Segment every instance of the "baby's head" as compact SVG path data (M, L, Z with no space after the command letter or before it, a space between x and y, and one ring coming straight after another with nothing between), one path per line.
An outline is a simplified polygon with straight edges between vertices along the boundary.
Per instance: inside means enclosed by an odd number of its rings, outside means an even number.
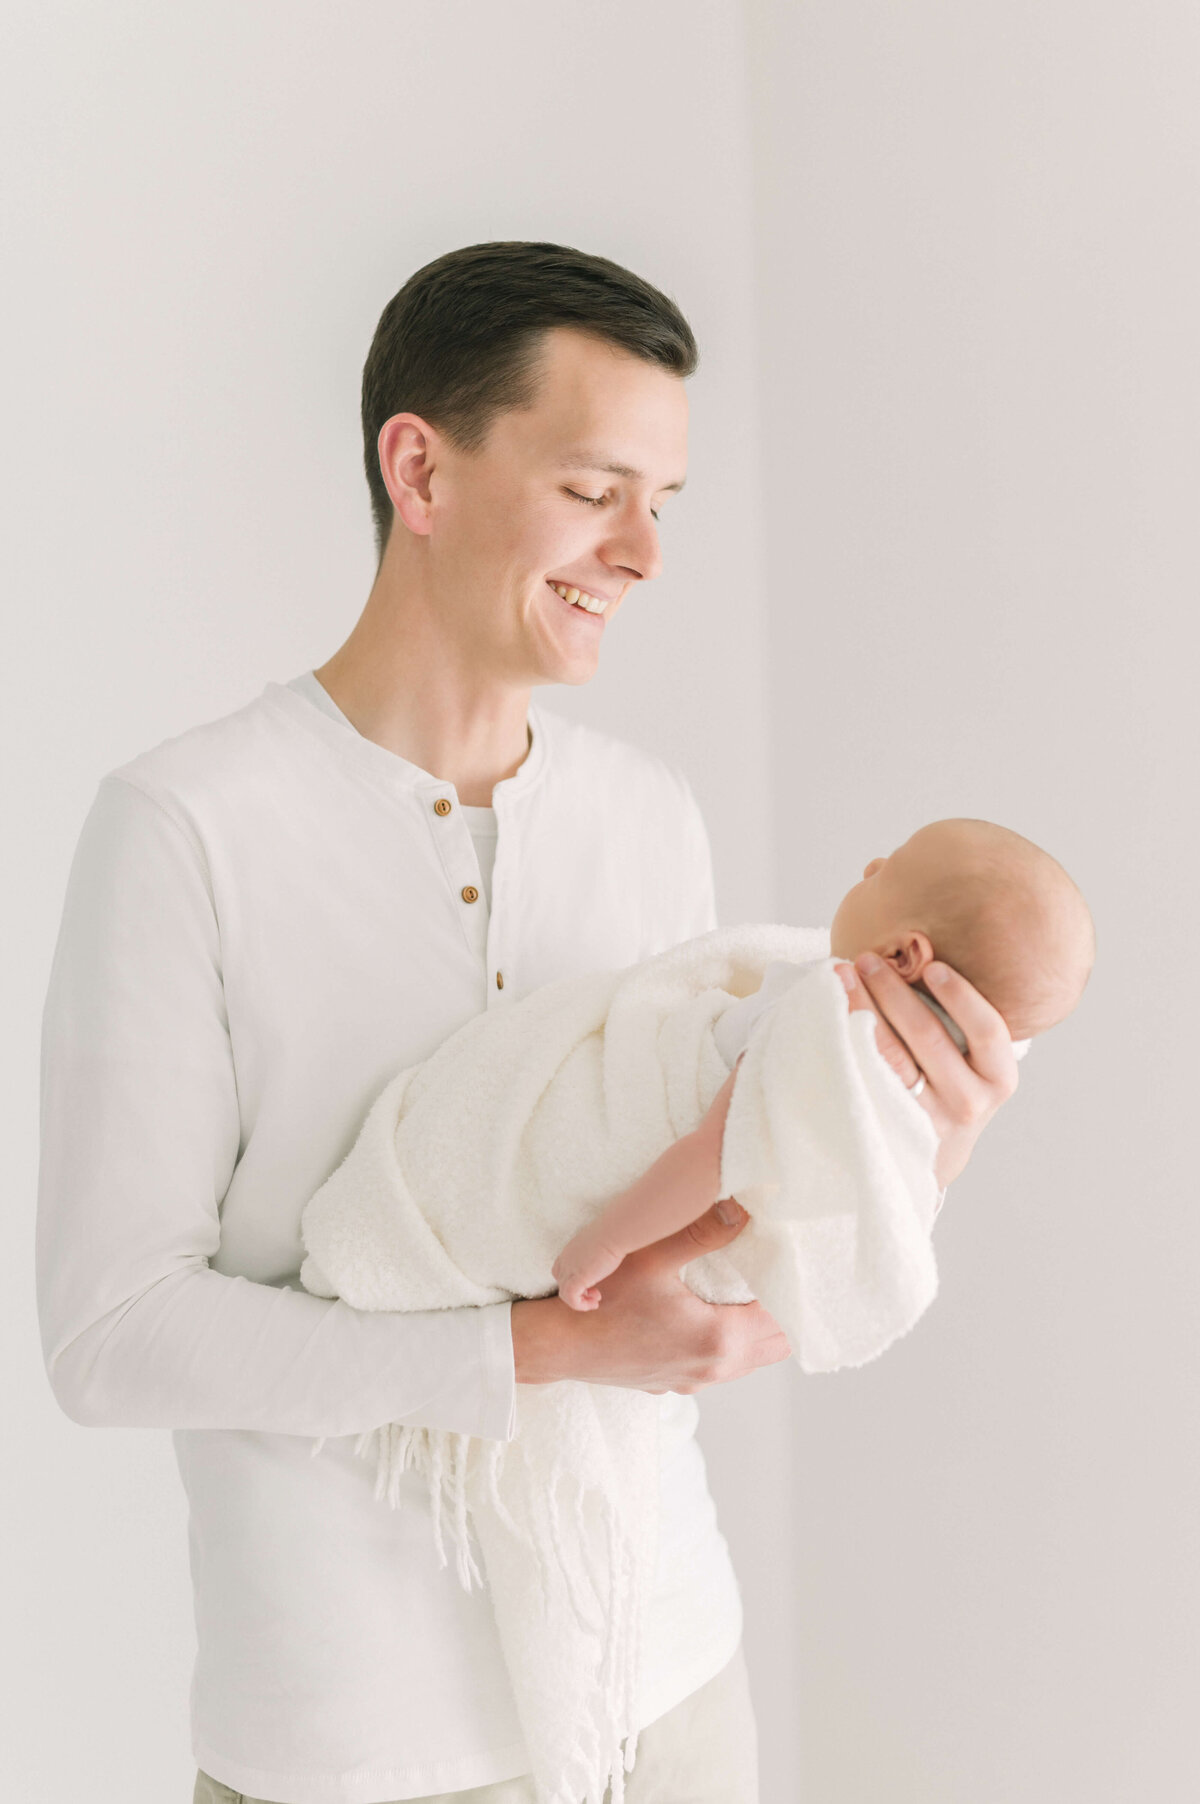
M1031 1038L1062 1020L1077 1005L1094 960L1094 931L1089 910L1074 882L1053 858L1022 836L989 822L951 818L924 826L887 858L875 858L839 906L831 930L832 955L849 960L868 949L877 953L911 984L919 984L929 963L936 957L963 975L1003 1016L1014 1041Z

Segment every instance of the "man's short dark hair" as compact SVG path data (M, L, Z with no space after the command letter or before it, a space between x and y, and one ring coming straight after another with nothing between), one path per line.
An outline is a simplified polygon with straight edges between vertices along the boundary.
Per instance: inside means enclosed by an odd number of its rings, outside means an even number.
M544 331L569 326L593 334L684 379L694 373L699 355L691 328L675 303L652 285L608 259L547 242L497 241L454 250L419 269L387 304L381 316L363 369L362 400L364 459L380 558L390 533L394 510L379 468L377 440L384 422L398 412L416 412L465 451L481 446L497 413L530 405L534 399L538 352Z

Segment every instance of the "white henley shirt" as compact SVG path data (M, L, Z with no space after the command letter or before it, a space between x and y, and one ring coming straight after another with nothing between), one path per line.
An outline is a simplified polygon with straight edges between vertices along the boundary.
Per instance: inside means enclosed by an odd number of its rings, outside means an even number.
M140 756L102 780L73 861L44 1012L37 1285L46 1368L58 1403L79 1424L171 1428L186 1495L198 1646L191 1698L193 1752L200 1767L235 1790L292 1804L370 1804L486 1785L528 1769L487 1591L467 1593L435 1557L423 1484L413 1478L397 1510L373 1499L374 1467L352 1451L359 1432L393 1420L507 1440L513 1430L514 1380L508 1305L415 1314L366 1313L300 1287L302 1206L348 1152L372 1100L397 1071L424 1058L464 1021L558 978L632 964L716 925L708 838L684 777L644 752L533 705L528 757L494 792L494 873L485 810L464 810L452 786L357 734L310 673ZM692 1398L662 1398L662 1556L646 1633L643 1719L652 1721L715 1675L735 1652L742 1628L739 1592L707 1488Z

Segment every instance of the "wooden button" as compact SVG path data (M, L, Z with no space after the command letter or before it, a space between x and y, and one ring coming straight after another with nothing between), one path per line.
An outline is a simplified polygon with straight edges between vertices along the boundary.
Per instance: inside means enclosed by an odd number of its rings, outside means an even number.
M434 804L434 812L440 816L446 816L451 812L452 806L451 802L445 798L439 798Z
M502 990L504 987L504 980L502 972L497 971L496 976L496 985L497 989Z
M463 901L469 904L476 902L479 896L479 890L473 886L469 885L460 890Z

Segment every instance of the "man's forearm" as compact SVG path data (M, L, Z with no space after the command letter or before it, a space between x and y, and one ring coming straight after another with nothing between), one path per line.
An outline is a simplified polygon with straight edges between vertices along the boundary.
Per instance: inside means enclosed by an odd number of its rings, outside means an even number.
M55 1321L47 1317L46 1367L55 1398L70 1417L83 1425L183 1429L237 1429L320 1437L356 1434L393 1420L505 1440L511 1432L513 1370L507 1305L405 1314L357 1311L344 1302L228 1276L201 1266L162 1278L142 1293L70 1334L57 1334Z

